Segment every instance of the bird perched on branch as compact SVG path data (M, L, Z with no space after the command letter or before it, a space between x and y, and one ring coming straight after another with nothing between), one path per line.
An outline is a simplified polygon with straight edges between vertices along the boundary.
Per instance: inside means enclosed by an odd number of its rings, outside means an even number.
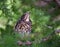
M31 27L32 23L30 19L30 15L29 12L26 12L26 13L21 16L21 17L17 22L15 26L15 31L20 34L22 34L23 37L24 35L25 34L29 34L31 31Z

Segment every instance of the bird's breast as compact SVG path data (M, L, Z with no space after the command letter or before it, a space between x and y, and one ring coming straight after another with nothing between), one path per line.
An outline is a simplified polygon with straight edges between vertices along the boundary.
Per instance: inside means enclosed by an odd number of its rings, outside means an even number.
M17 28L17 32L30 32L31 31L31 27L28 23L21 21L17 26L16 30Z

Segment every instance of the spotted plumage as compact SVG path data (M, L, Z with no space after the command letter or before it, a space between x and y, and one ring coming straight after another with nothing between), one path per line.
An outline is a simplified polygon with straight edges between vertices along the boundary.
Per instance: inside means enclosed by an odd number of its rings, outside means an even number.
M19 33L30 33L31 32L31 28L32 22L31 23L29 12L26 12L26 13L21 16L21 17L17 22L15 26L15 31Z

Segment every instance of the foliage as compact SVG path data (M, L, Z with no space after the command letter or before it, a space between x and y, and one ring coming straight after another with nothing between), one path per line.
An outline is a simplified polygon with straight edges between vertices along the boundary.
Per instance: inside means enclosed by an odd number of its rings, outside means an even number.
M28 11L32 12L29 14L31 15L30 18L32 21L32 30L30 38L25 38L25 40L24 41L29 39L32 43L33 41L32 45L30 45L30 47L56 47L60 47L60 41L59 43L60 38L60 36L58 33L58 35L54 33L52 34L54 35L50 35L50 34L56 30L56 29L60 29L60 23L59 25L60 21L54 21L54 17L56 17L56 14L57 16L60 10L59 11L55 11L55 13L51 14L49 14L46 10L46 8L43 8L43 9L39 7L34 6L33 3L37 1L35 0L30 0L32 1L28 0L0 0L0 47L19 47L19 44L18 46L16 42L18 39L19 38L14 35L14 28L15 24L17 21L22 15L24 13ZM50 36L49 35L52 37L50 39L49 37L47 41L41 40L42 38L46 37ZM29 46L25 45L20 46L23 47L29 47ZM54 6L53 4L52 6ZM38 42L35 42L36 41Z

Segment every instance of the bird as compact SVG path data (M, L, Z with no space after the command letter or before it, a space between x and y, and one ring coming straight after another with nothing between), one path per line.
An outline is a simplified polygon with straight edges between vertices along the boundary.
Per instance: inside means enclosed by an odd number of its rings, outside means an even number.
M14 28L15 32L15 33L19 34L20 37L25 37L26 34L28 36L31 32L32 26L32 22L30 18L30 12L27 12L23 14L17 21Z
M25 36L26 34L28 37L31 32L32 26L32 22L30 18L30 12L27 12L23 14L17 21L14 28L15 32L16 35L16 33L20 35L18 36L25 38L27 36ZM21 44L23 42L19 41L18 40L18 44ZM29 42L30 45L32 43L28 41L25 43L27 44L27 42Z

